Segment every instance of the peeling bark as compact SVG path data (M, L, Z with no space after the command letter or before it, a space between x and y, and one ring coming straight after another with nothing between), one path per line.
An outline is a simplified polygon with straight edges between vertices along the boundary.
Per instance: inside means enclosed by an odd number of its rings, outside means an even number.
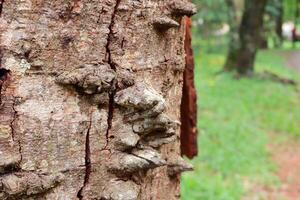
M191 26L191 19L186 18L185 44L186 60L186 64L184 74L183 92L181 104L181 154L187 156L188 158L192 158L196 156L198 152L197 141L197 99L195 87L194 82L194 70L195 66L194 62L192 46L191 39L192 39Z
M183 0L166 0L162 1L150 0L137 1L125 0L106 0L100 2L96 0L15 0L6 0L3 6L0 22L0 50L1 54L0 77L1 96L0 121L0 199L40 200L77 199L83 200L96 199L122 200L179 199L179 181L180 173L192 169L180 157L179 109L182 90L184 63L184 23L181 18L195 13L195 6ZM8 79L1 73L10 72Z

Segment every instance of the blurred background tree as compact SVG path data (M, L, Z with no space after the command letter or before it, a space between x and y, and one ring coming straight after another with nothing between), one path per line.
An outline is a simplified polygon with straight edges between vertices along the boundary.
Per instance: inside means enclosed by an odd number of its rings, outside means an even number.
M227 71L235 70L241 74L252 71L255 57L256 48L276 48L282 45L284 37L287 33L283 33L284 22L290 22L291 26L287 28L291 30L293 25L297 27L299 16L299 6L300 0L265 0L261 1L241 0L201 0L194 2L198 5L200 13L194 17L194 33L201 38L201 43L198 39L195 43L196 46L206 46L204 51L210 51L227 49L227 58L224 64L224 70ZM252 48L252 53L248 52L248 56L241 56L242 49L251 50L244 45L253 46L255 43L255 48ZM249 37L253 38L248 41L241 42L240 39L244 39ZM290 34L289 39L292 40L292 29L289 34ZM246 27L247 30L241 28L239 27ZM244 21L241 20L245 14ZM252 23L252 28L248 25ZM248 24L243 26L241 23ZM256 5L253 7L250 5ZM248 36L244 35L248 33ZM245 59L242 61L242 57ZM238 71L238 66L240 66Z
M231 38L238 38L230 42L227 60L224 67L225 71L231 70L235 70L241 75L252 75L254 68L254 63L256 55L257 49L261 44L264 39L262 34L263 30L263 21L267 0L245 0L245 6L241 22L238 29L236 29L238 35Z

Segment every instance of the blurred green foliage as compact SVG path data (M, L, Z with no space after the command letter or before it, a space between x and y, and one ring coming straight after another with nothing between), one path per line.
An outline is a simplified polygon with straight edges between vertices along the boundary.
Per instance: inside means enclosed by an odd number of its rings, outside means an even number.
M226 5L226 0L196 0L193 2L197 5L198 9L198 13L194 16L193 15L194 26L197 27L195 34L199 35L203 38L209 38L211 37L213 32L221 28L223 24L228 24L230 20L230 13L232 12L230 8Z
M297 8L297 4L300 4L299 0L281 0L283 1L284 11L285 9L284 16L285 21L295 21L295 13Z
M203 38L211 37L213 32L221 28L225 24L232 25L234 20L239 20L242 14L243 10L243 2L246 0L194 0L194 2L198 7L199 13L193 17L195 23L193 24L197 27L196 32ZM265 23L265 31L272 36L274 36L275 28L275 23L274 19L278 18L280 14L280 7L282 6L284 11L283 14L283 21L295 21L295 17L297 6L300 7L300 0L269 0L266 8ZM228 2L234 2L235 6L234 8L228 6ZM231 19L235 17L235 19ZM239 22L235 22L238 24Z

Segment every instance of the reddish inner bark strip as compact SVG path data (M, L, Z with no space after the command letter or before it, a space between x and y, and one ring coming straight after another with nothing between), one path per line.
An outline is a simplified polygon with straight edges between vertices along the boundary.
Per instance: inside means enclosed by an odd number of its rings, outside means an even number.
M183 91L181 107L181 154L186 156L190 159L194 157L198 154L197 141L197 127L196 125L197 121L197 99L196 92L194 84L194 60L192 46L191 42L192 38L191 27L191 19L187 17L185 19L186 30L185 33L185 40L186 64L184 74Z

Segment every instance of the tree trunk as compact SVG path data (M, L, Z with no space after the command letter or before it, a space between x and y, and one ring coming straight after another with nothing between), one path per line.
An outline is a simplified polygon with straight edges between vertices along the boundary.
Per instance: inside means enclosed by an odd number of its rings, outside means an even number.
M229 49L232 51L228 51L227 58L224 66L224 70L226 71L230 71L234 70L234 63L237 58L236 57L235 49L236 50L238 49L240 44L238 32L239 22L236 9L235 4L233 0L227 0L225 1L228 8L228 16L230 28L230 32L229 34L230 38L229 43Z
M1 6L0 31L1 35L0 46L1 63L0 70L0 100L1 104L0 131L0 199L37 200L64 200L83 199L120 200L179 199L179 173L192 168L180 158L179 124L184 64L184 26L182 16L195 14L195 6L183 0L169 1L144 0L140 1L114 0L97 1L93 0L2 0Z
M282 29L283 21L283 16L284 12L283 7L283 0L278 0L277 9L278 11L278 15L276 15L275 20L275 31L278 38L278 42L276 44L277 47L280 47L282 45L283 39Z
M298 34L296 33L297 31L297 27L299 19L300 13L299 2L300 2L299 0L295 0L295 4L294 23L295 27L294 28L295 34L293 34L293 48L295 48L296 47L297 37L294 37Z
M264 11L267 0L247 0L245 4L245 8L239 30L239 44L237 44L238 48L233 48L229 49L229 55L233 55L235 56L227 57L228 63L232 63L230 67L237 70L238 73L242 75L252 74L254 67L254 63L257 50L258 46L261 36L261 30L263 26L263 19Z

